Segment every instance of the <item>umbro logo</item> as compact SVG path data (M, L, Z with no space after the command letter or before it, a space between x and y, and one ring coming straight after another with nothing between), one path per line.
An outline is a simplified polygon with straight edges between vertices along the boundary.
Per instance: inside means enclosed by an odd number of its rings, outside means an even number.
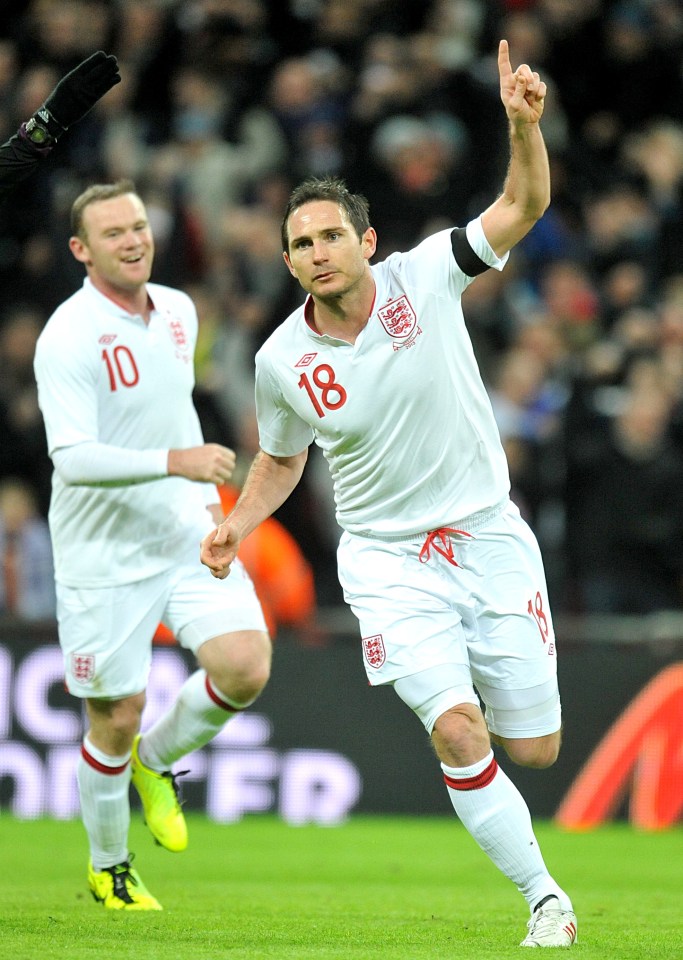
M300 359L295 365L295 367L305 367L311 364L317 355L317 351L312 353L308 353L303 355Z
M100 344L108 345L114 342L118 334L104 334L98 339Z

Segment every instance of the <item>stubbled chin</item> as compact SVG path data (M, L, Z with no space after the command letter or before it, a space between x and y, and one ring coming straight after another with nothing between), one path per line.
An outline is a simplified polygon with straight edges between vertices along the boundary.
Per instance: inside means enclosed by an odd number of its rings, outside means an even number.
M318 279L313 282L312 287L313 291L321 294L328 293L333 293L340 288L340 283L337 275L332 275L325 279Z
M151 273L151 266L148 262L143 260L137 263L123 265L121 272L122 279L131 282L147 281Z

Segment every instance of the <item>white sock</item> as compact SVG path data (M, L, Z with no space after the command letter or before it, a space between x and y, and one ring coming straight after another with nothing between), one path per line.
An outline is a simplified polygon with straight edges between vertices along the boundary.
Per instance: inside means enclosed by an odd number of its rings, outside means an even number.
M130 822L129 787L131 774L130 765L130 753L119 757L108 756L94 746L86 736L83 742L81 753L77 766L77 772L82 818L89 840L92 864L96 872L128 860L128 833Z
M516 787L499 766L491 750L484 759L468 767L452 768L442 764L444 777L455 812L465 827L502 873L515 883L532 910L540 900L549 895L557 896L564 909L571 909L571 902L567 896L549 875L533 831L530 814L526 803Z
M144 764L159 772L167 771L176 760L202 747L214 737L233 716L247 705L230 702L211 682L205 671L200 669L190 676L182 687L174 704L144 735L140 743L140 758Z

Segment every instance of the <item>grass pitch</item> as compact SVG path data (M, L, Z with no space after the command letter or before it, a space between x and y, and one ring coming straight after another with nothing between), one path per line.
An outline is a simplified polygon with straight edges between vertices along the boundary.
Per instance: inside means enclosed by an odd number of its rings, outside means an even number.
M85 880L87 854L85 834L79 822L20 821L0 816L0 941L2 956L16 960L197 960L381 960L469 960L522 957L518 945L525 933L526 907L520 895L493 867L458 822L449 818L357 818L338 828L290 827L275 818L254 817L226 827L190 814L190 848L180 855L157 848L139 818L132 823L130 844L143 880L165 907L164 913L121 914L105 910L91 899ZM583 834L563 833L549 824L538 823L537 832L548 866L572 895L579 922L579 942L573 950L581 960L683 958L683 829L645 835L622 824Z

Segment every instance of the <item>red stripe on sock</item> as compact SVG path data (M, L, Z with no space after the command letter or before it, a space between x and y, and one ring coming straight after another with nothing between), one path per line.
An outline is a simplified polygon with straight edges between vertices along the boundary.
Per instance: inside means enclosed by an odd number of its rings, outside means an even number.
M488 766L479 774L473 777L465 778L454 778L444 774L444 780L447 786L456 790L466 791L480 789L488 785L496 775L498 768L497 762L494 757Z
M128 759L124 764L115 767L102 764L87 751L83 743L81 746L81 754L85 762L98 772L109 775L117 775L124 772L130 761Z
M240 709L232 706L219 697L211 685L208 673L205 679L205 686L209 696L214 703L226 711L232 713L240 712Z

